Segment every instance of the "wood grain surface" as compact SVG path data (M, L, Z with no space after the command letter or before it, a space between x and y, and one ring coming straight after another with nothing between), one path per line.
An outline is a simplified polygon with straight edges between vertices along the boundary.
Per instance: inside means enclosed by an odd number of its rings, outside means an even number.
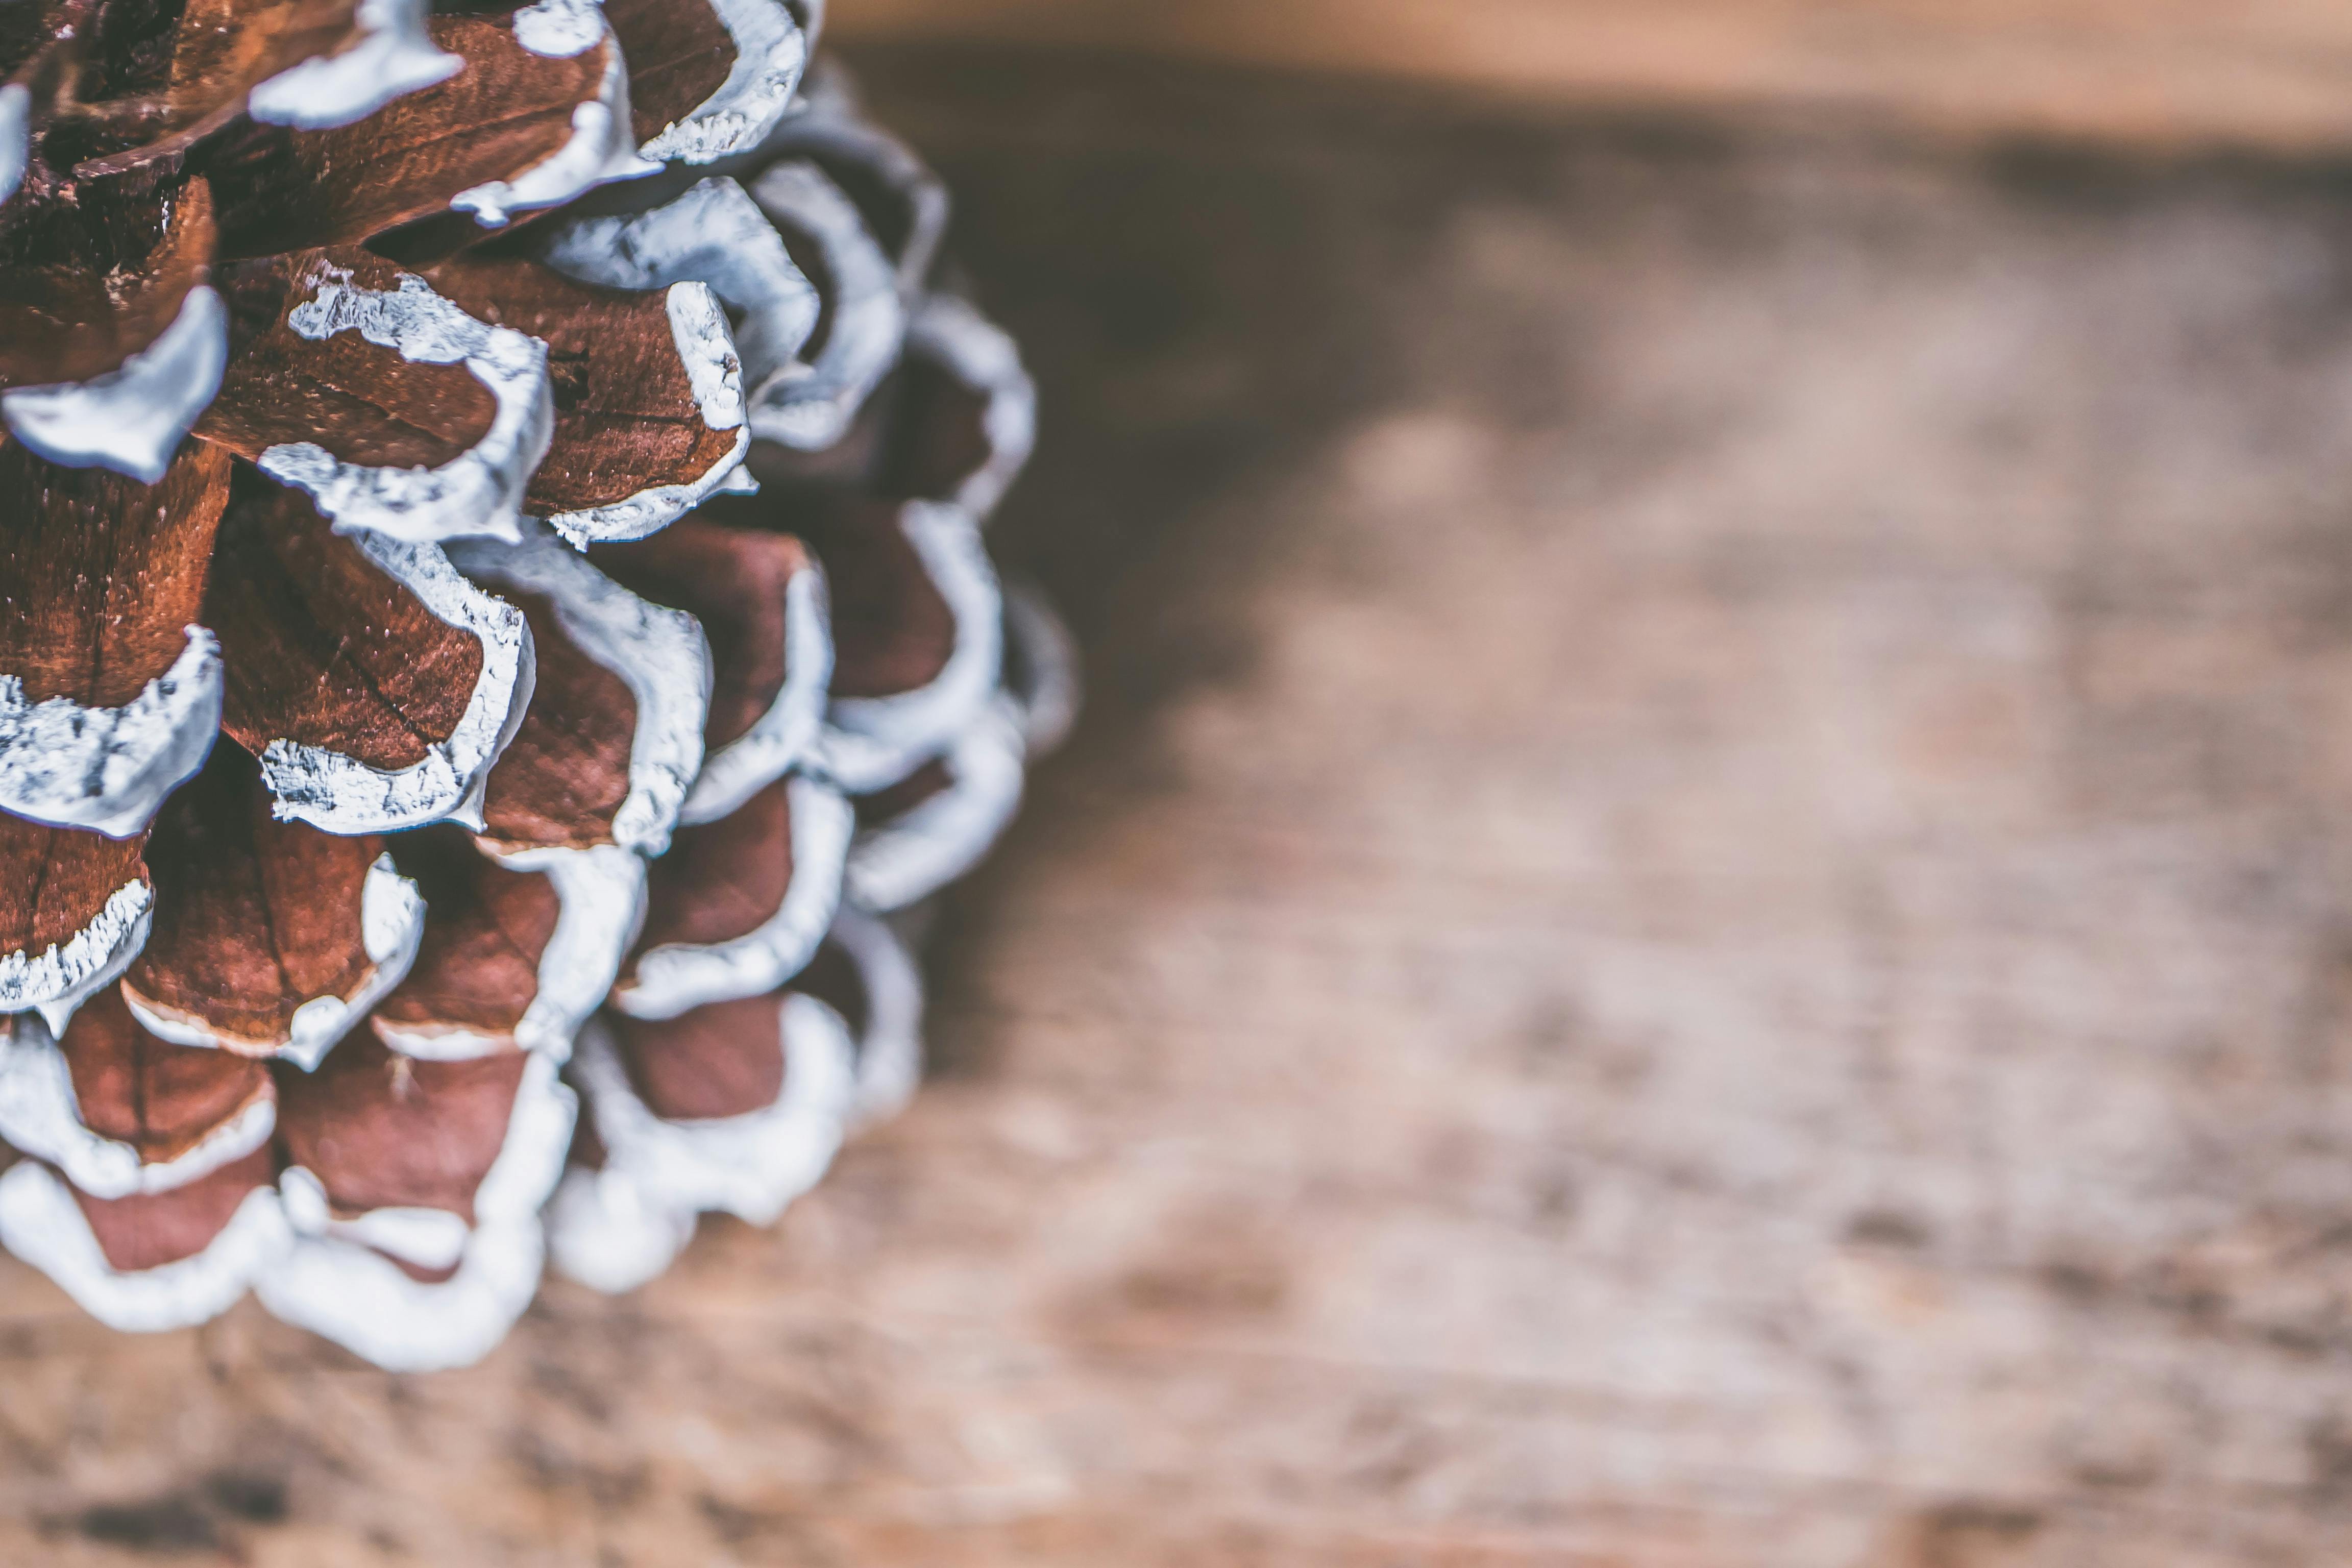
M2333 148L2352 144L2352 9L2334 0L1193 0L1152 5L1131 0L838 0L831 26L855 39L1015 41L1477 84L1549 98L1700 103L1790 103L1856 108L1970 132L2042 132L2162 143L2213 142Z
M994 865L940 914L933 1081L771 1234L712 1224L669 1278L615 1301L555 1284L507 1346L469 1373L388 1378L244 1307L205 1331L129 1340L93 1326L29 1269L0 1263L0 1561L64 1564L1381 1568L2242 1568L2352 1559L2352 202L2331 169L1959 153L1731 119L1514 119L1290 81L957 50L865 55L877 108L936 156L961 191L964 257L1044 378L1047 438L1000 535L1069 605L1093 659L1093 708Z

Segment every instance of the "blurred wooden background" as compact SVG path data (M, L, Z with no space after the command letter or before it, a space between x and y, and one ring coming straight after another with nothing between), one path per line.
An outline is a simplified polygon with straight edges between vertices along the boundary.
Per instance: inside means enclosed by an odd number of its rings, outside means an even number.
M949 901L939 931L932 1081L771 1233L711 1223L672 1276L620 1300L553 1283L507 1346L467 1373L388 1378L244 1306L205 1331L131 1340L95 1327L33 1271L0 1258L0 1563L89 1568L2328 1568L2352 1561L2352 185L2344 161L1886 133L1873 115L1790 116L1720 100L1516 109L1386 84L1020 48L866 47L872 100L957 186L960 253L1044 383L1045 439L997 535L1067 606L1092 661L1092 706L996 861Z
M2170 143L2228 142L2282 147L2352 145L2352 6L2336 0L837 0L833 26L845 39L956 39L1151 51L1204 60L1381 74L1502 88L1525 93L1650 102L1838 105L1971 131L2029 132Z

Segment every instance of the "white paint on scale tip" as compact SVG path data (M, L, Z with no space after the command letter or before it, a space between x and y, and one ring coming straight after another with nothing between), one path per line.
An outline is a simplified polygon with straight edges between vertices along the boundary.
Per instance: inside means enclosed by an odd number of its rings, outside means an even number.
M464 68L464 58L434 46L427 32L428 0L360 0L353 17L361 37L344 49L302 60L252 88L246 110L257 121L310 131L352 124L373 114L398 98L447 79Z
M637 1289L663 1274L693 1237L698 1216L693 1208L666 1202L643 1189L627 1172L574 1166L565 1173L546 1215L548 1243L554 1266L563 1276L605 1294L618 1294Z
M62 1179L41 1163L26 1160L0 1173L0 1246L44 1272L98 1321L120 1331L152 1332L194 1326L215 1317L241 1298L256 1277L285 1256L294 1241L276 1190L260 1186L247 1194L230 1219L203 1249L190 1257L144 1270L117 1270L108 1260L79 1204Z
M547 347L537 338L476 320L413 275L400 274L395 290L355 288L345 271L328 268L314 296L290 311L288 324L298 335L317 342L349 330L413 363L461 364L490 392L495 402L491 424L479 443L439 467L378 467L346 462L313 442L284 443L263 450L257 466L279 482L304 491L341 533L364 530L412 544L473 536L517 538L523 491L552 439L553 407Z
M326 1055L373 1005L406 977L420 946L426 909L413 881L399 874L387 854L372 864L362 887L362 942L371 963L351 994L308 998L292 1012L286 1038L269 1053L307 1071L314 1070ZM200 1015L169 1007L140 994L126 981L122 996L140 1026L168 1043L194 1048L222 1048L249 1053L268 1042L247 1040L222 1030Z
M0 202L4 202L17 190L29 164L30 93L24 84L12 83L0 87Z
M892 219L867 225L877 233L896 236L895 264L902 290L912 299L929 274L949 223L950 205L946 186L911 148L887 131L866 121L844 68L836 62L820 61L806 74L797 111L781 126L768 147L779 154L814 156L829 169L854 168L862 202L873 199L867 193L885 194L900 207Z
M630 790L613 818L612 837L621 847L656 857L666 851L686 793L703 764L703 731L713 679L709 645L698 622L686 613L650 603L612 580L550 532L535 530L513 546L484 542L451 545L448 555L460 571L495 586L541 595L551 604L558 626L581 653L626 683L637 706L629 762Z
M297 1239L257 1275L254 1290L265 1308L287 1321L334 1341L384 1370L415 1372L452 1369L478 1362L501 1341L535 1295L544 1258L544 1237L538 1214L561 1178L576 1117L577 1097L556 1079L556 1062L537 1053L526 1059L501 1150L473 1196L474 1223L460 1236L420 1210L400 1210L383 1220L335 1218L315 1175L293 1166L280 1179ZM397 1248L423 1267L448 1267L421 1259L450 1258L455 1240L456 1273L436 1284L416 1280L387 1255Z
M786 679L771 705L747 731L709 756L680 812L681 825L699 825L728 816L812 753L821 731L834 658L825 587L821 570L811 564L794 573L784 587Z
M907 325L895 265L871 236L855 205L814 163L793 159L770 166L750 185L750 194L766 216L814 245L821 255L830 316L825 339L812 361L793 365L760 384L751 399L750 421L754 437L803 451L822 450L840 441L875 385L897 361Z
M642 857L615 846L508 849L478 839L478 847L511 872L545 875L560 900L557 923L536 964L534 994L510 1034L445 1025L404 1026L377 1016L371 1025L388 1049L423 1060L446 1061L478 1059L517 1049L547 1056L559 1064L569 1059L579 1029L604 1002L641 928L646 907L646 864Z
M985 522L1026 463L1034 447L1037 416L1035 389L1012 338L967 302L950 295L931 295L919 307L908 329L908 354L927 358L983 399L981 428L990 455L979 468L966 478L951 499L978 521Z
M646 908L646 862L639 855L610 844L582 849L557 847L509 849L478 839L478 847L509 869L545 874L558 893L560 910L557 924L537 965L537 990L513 1033L516 1047L566 1061L582 1026L605 1000L627 952L640 933Z
M217 292L200 284L187 291L171 324L146 348L127 357L121 367L86 382L21 387L0 394L0 417L29 450L63 467L105 467L151 484L161 479L177 446L218 391L227 358L227 311Z
M857 1039L853 1126L862 1128L897 1113L910 1100L921 1079L924 994L921 975L913 957L886 920L846 906L839 913L828 937L850 957L865 996L865 1026Z
M969 871L990 849L1017 812L1024 779L1024 751L1014 715L1003 705L985 711L942 755L950 784L898 816L857 834L845 862L845 898L866 910L886 912L912 905Z
M425 759L404 770L381 771L340 752L281 738L270 741L260 756L263 775L275 798L278 818L303 820L327 832L349 835L396 831L447 818L479 830L481 796L490 770L520 726L535 684L535 661L528 625L519 609L478 588L458 573L440 548L360 532L352 541L378 568L406 588L439 620L476 637L482 644L482 668L466 708L447 740L427 744Z
M308 1168L295 1164L285 1171L278 1182L289 1219L298 1234L306 1237L331 1236L357 1243L424 1269L441 1270L457 1266L471 1231L464 1217L448 1210L417 1206L388 1206L338 1219L324 1184Z
M275 1099L265 1079L249 1100L187 1149L167 1160L148 1162L136 1146L103 1136L84 1123L67 1059L55 1040L34 1016L23 1016L0 1046L0 1136L19 1151L58 1167L77 1188L101 1201L173 1191L256 1151L268 1142L275 1129Z
M61 697L33 704L26 700L20 678L0 674L0 809L50 826L90 830L116 838L129 837L148 825L164 798L202 766L218 729L224 694L219 642L208 629L187 626L187 644L167 671L150 682L131 702L118 708L89 708Z
M738 429L746 424L740 367L725 312L709 284L683 280L670 285L664 300L675 347L687 372L692 394L707 427L715 430Z
M704 282L734 313L733 334L746 404L756 404L769 380L795 373L796 356L814 331L822 308L817 291L792 260L781 236L741 187L730 178L705 178L667 204L640 214L580 219L559 228L541 249L545 263L578 281L642 292L684 281Z
M593 0L540 0L513 13L512 30L516 40L524 49L545 58L572 58L585 51L605 37L607 24L600 5Z
M451 208L470 213L485 227L505 226L516 213L557 205L601 184L657 174L662 165L641 156L635 146L625 59L599 7L583 0L542 0L515 14L515 37L528 50L548 56L574 56L602 39L606 44L606 61L597 98L573 108L571 134L563 146L512 179L487 182L451 197Z
M548 516L546 522L576 547L644 538L682 517L712 495L731 489L749 447L750 433L744 416L741 368L724 308L709 286L696 280L669 284L665 301L674 345L706 428L738 433L730 447L701 475L687 484L654 486L615 502Z
M908 692L871 698L835 698L830 705L818 763L824 773L854 794L867 794L894 784L947 747L991 700L1001 676L1003 653L1003 620L999 583L976 523L957 506L918 500L902 509L898 524L954 618L955 642L946 665L929 684Z
M1003 700L1017 721L1026 758L1034 762L1059 748L1076 721L1083 701L1083 679L1076 640L1041 590L1024 581L1003 585L1006 645Z
M791 879L776 910L753 930L730 941L709 943L663 943L638 954L633 973L612 992L611 1005L634 1017L655 1020L674 1018L699 1005L761 995L785 984L811 962L836 910L855 816L847 801L832 787L797 775L787 780L792 861Z
M662 1272L692 1233L694 1215L706 1211L726 1212L754 1225L769 1225L823 1176L844 1142L856 1097L856 1054L845 1026L835 1009L809 995L786 992L776 1000L785 1063L784 1085L772 1104L738 1117L683 1121L663 1121L636 1095L606 1026L594 1021L583 1033L573 1071L606 1158L601 1169L570 1171L550 1211L551 1240L559 1269L593 1289L611 1292L633 1289Z
M82 1002L119 977L144 945L152 919L153 889L142 880L133 880L115 890L89 922L62 944L52 944L37 955L26 949L0 955L0 1013L38 1012L53 1036L61 1037Z
M735 58L727 78L705 102L646 142L641 152L649 158L698 165L756 148L785 116L808 60L810 43L805 32L779 0L702 0L709 5L734 43Z

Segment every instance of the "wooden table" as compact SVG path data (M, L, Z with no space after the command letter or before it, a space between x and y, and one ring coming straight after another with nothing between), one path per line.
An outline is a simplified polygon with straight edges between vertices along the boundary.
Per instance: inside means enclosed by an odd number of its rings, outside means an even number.
M1003 535L1066 601L1093 656L1094 707L1001 858L942 912L933 1083L772 1234L714 1224L670 1278L618 1301L555 1284L507 1348L468 1374L389 1378L244 1308L204 1332L124 1340L89 1324L29 1270L0 1264L0 1561L50 1563L802 1565L1047 1568L1599 1564L1803 1568L2326 1564L2352 1550L2352 189L2326 169L2127 162L1871 136L1777 118L1511 118L1431 100L1013 55L869 54L876 99L959 183L969 264L1045 379L1050 435Z
M1563 96L1685 106L1796 102L1931 124L2177 146L2216 142L2308 150L2352 146L2352 10L2338 0L1191 0L1152 5L1130 0L835 0L827 25L837 38L992 41L1158 53L1185 58L1473 84L1538 100Z

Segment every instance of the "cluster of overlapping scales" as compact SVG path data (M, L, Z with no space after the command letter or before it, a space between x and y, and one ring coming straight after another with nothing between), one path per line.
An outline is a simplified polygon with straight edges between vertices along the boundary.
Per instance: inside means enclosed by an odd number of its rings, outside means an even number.
M0 29L0 1241L122 1329L199 1322L245 1296L391 1367L451 1365L483 1354L530 1301L546 1261L596 1287L623 1289L662 1270L706 1211L764 1221L818 1178L847 1131L901 1102L918 1076L920 984L889 921L973 862L1013 813L1026 756L1061 730L1073 700L1063 640L1034 600L1002 597L979 528L1028 450L1033 395L1010 342L932 278L945 202L906 148L862 122L844 82L809 61L816 0L545 0L514 10L408 0L16 0Z

